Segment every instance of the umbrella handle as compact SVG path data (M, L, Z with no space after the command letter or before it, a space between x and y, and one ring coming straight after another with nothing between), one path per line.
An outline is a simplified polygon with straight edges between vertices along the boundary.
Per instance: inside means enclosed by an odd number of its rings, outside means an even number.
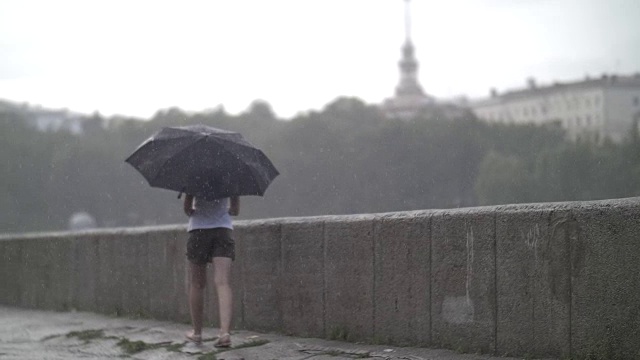
M177 197L177 199L181 199L182 195L186 189L187 188L183 188L179 193Z

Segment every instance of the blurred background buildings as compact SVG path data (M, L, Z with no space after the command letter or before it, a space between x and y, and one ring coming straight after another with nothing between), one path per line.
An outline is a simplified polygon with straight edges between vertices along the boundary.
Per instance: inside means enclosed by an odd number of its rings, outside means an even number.
M470 105L474 113L481 119L492 122L515 123L531 123L538 124L557 122L567 131L567 135L573 140L585 137L600 139L609 138L618 143L629 133L633 126L637 127L640 119L640 72L630 76L612 75L604 75L595 79L587 77L582 80L539 86L533 78L529 79L525 88L508 91L500 94L493 88L488 98L472 101Z
M570 140L588 138L598 141L607 138L615 142L621 142L633 127L637 128L640 120L640 72L629 76L603 74L600 78L585 77L585 79L539 86L534 78L528 78L526 88L510 90L500 93L495 89L491 89L489 98L480 99L463 99L450 102L440 100L426 94L418 80L418 63L411 37L411 29L409 0L405 0L405 39L399 64L400 80L393 97L384 101L381 108L389 118L407 120L423 115L442 115L449 118L453 118L463 115L466 110L470 110L479 118L486 121L523 124L530 123L534 124L557 123L565 129Z

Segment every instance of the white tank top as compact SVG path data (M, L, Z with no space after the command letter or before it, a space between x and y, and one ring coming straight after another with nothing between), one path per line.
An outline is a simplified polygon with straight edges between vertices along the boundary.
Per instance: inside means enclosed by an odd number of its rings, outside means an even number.
M224 198L210 201L195 198L194 201L194 213L189 217L188 231L199 229L224 228L233 229L231 216L229 214L229 208L230 198Z

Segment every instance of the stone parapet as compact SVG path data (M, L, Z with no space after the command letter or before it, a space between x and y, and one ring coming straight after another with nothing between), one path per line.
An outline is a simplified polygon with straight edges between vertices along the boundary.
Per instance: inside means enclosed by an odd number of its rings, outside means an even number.
M477 352L517 356L632 358L640 352L640 261L640 198L589 202L549 203L359 215L309 217L238 221L234 233L238 255L233 269L234 323L236 328L363 342L449 348L465 352ZM187 266L185 257L186 227L173 226L30 234L0 235L0 304L63 311L72 309L127 316L139 316L182 322L189 321L186 292ZM207 322L217 326L216 295L212 285L207 295Z

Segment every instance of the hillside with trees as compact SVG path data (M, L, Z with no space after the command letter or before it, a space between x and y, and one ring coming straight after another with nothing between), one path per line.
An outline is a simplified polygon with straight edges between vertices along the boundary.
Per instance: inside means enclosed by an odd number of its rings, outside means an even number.
M561 128L556 123L542 126L493 124L481 122L469 113L458 118L422 117L409 121L387 120L377 107L353 98L338 98L320 111L301 114L289 120L277 119L267 102L255 101L243 114L231 115L220 109L198 113L188 113L176 108L160 111L147 121L123 118L104 119L98 113L82 119L82 132L54 131L44 132L32 127L20 111L0 111L0 163L3 175L0 180L0 232L24 232L65 229L72 214L82 211L92 214L100 227L149 225L186 222L176 193L151 187L124 159L143 141L162 127L201 124L238 131L270 157L280 172L264 197L247 197L243 199L241 219L315 215L367 213L512 203L602 199L640 195L640 141L636 131L630 131L628 140L620 144L567 141Z

